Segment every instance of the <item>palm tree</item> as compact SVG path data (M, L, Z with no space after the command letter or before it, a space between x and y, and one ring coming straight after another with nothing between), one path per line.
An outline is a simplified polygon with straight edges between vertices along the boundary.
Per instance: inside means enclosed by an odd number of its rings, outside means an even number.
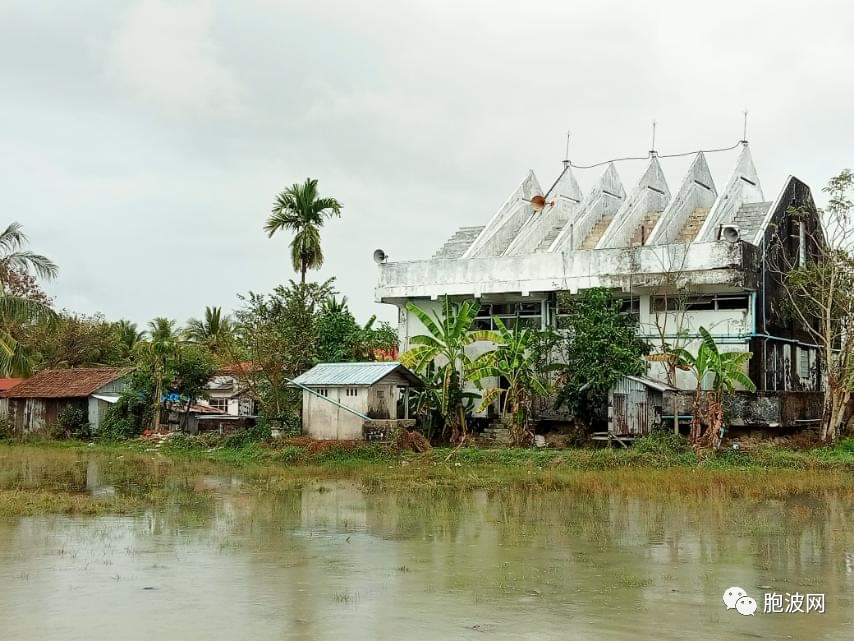
M279 230L288 230L294 233L290 246L293 269L301 274L301 283L305 284L306 273L308 269L318 269L322 266L324 258L322 253L320 241L320 230L326 219L335 216L340 217L342 205L334 198L319 198L317 192L317 180L307 178L302 185L295 183L277 196L271 214L263 227L270 238Z
M162 345L173 343L177 340L178 336L176 329L176 321L162 317L157 317L150 321L149 320L147 333L151 342Z
M348 303L347 296L343 296L339 302L335 295L331 295L322 302L321 310L324 314L333 315L342 314L348 311Z
M466 398L472 394L464 394L462 376L472 363L464 348L478 340L491 340L495 337L493 332L471 332L471 326L481 305L473 301L465 301L460 304L451 303L446 295L441 314L434 312L432 317L413 303L407 303L406 309L418 318L430 334L410 337L411 348L401 356L401 363L417 372L427 372L432 362L435 371L435 375L441 386L439 411L446 423L451 429L451 442L461 442L467 436L466 413Z
M119 340L124 358L129 358L133 352L135 347L143 338L145 333L138 330L136 323L126 320L120 320L114 324L115 330Z
M175 321L162 317L158 317L149 322L148 334L149 339L138 344L137 349L150 365L155 385L153 402L154 416L154 432L160 429L161 409L165 380L177 350L179 337L175 327Z
M28 240L19 223L13 221L0 235L0 282L6 283L11 272L33 273L39 277L47 279L55 278L58 272L58 266L45 256L23 249Z
M23 325L43 321L52 322L56 316L54 311L45 303L9 293L10 279L16 274L33 275L48 279L56 277L59 268L47 257L23 249L28 240L19 223L13 222L0 233L0 376L27 376L31 373L33 364L32 356L28 349L15 338L15 330Z
M692 370L696 380L696 385L691 430L691 439L697 447L704 444L715 449L719 447L725 427L723 423L723 395L734 393L736 385L740 385L750 392L755 392L756 386L743 371L743 367L752 356L751 352L720 352L712 336L704 327L700 327L701 344L696 356L684 349L674 350L678 367ZM705 432L701 431L704 417L707 426Z
M478 386L483 379L493 379L506 382L506 387L496 386L484 394L481 404L481 409L503 394L502 414L509 419L511 435L515 445L523 445L533 438L528 426L531 406L534 396L545 397L548 393L548 382L541 372L539 365L540 355L535 348L536 334L532 329L522 327L517 318L511 331L500 318L493 318L498 332L491 332L489 337L496 345L496 349L483 354L473 361L467 373L467 378ZM478 338L485 338L481 333Z
M206 345L212 352L217 353L231 337L234 331L234 324L228 315L223 316L221 307L206 307L203 320L193 318L188 321L183 333L185 338L190 341Z

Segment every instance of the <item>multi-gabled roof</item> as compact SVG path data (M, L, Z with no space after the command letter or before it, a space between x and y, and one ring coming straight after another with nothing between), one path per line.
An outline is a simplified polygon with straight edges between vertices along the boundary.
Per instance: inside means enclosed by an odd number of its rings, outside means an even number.
M85 368L46 370L39 373L2 393L3 398L77 398L88 397L104 386L129 374L133 368L108 368Z
M722 192L717 191L704 154L697 153L676 194L672 196L657 156L653 153L644 173L627 196L614 165L609 164L592 190L584 198L568 162L552 187L545 195L547 205L541 212L531 208L531 198L542 193L536 178L531 171L485 225L461 227L433 257L443 259L478 258L628 247L717 241L721 225L736 224L741 231L741 239L750 242L759 237L764 220L771 204L765 199L748 145L744 142L734 168Z
M613 162L608 163L595 186L582 199L569 163L535 210L533 197L541 194L534 174L530 174L483 227L462 228L433 258L380 264L375 300L398 304L406 299L445 296L520 295L525 298L535 292L576 291L593 287L628 290L660 286L678 272L696 286L752 289L755 285L755 252L794 200L812 202L808 187L790 175L771 204L765 197L747 143L742 140L734 169L726 182L714 182L703 152L693 153L692 164L673 195L662 170L666 158L651 151L642 177L628 190L624 188Z

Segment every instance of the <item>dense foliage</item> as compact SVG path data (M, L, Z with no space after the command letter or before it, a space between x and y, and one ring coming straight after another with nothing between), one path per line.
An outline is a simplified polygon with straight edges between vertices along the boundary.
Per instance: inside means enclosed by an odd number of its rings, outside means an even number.
M637 334L637 321L632 315L620 313L620 304L607 289L596 288L582 291L575 296L565 293L558 294L558 308L561 312L558 324L558 336L555 342L556 400L558 406L564 406L576 414L585 403L593 402L600 404L606 397L609 388L624 375L640 375L646 370L643 356L649 352L649 345Z
M247 372L246 381L250 389L259 400L263 419L279 427L298 429L301 392L288 387L289 380L304 372L318 362L376 360L377 353L395 348L397 341L396 333L386 322L376 326L373 318L364 327L358 324L344 301L336 300L332 279L323 283L297 283L292 281L286 286L279 286L269 294L250 293L242 297L243 306L235 312L236 325L235 338L228 352L232 362L247 361L252 363L251 371Z
M448 431L452 442L462 442L467 436L467 417L470 407L469 401L471 394L465 392L465 377L473 362L465 348L479 340L493 340L498 338L490 331L473 332L471 328L480 306L477 302L471 300L453 304L446 295L440 312L429 314L413 303L407 303L407 311L415 316L429 333L410 337L411 348L401 356L401 362L419 374L430 372L433 379L430 383L435 387L435 397L439 405L437 410L444 420L444 426Z
M31 357L33 368L37 370L57 368L112 366L127 364L131 361L131 353L126 347L120 324L107 322L102 315L87 316L63 312L53 318L32 324L21 330L22 340L31 346Z
M756 389L755 385L743 370L752 355L750 352L721 352L708 330L700 326L701 344L695 356L683 348L675 352L680 366L692 368L696 383L691 430L691 441L696 445L718 449L725 430L723 404L724 394L731 394L738 384L753 393Z
M346 296L340 302L332 295L323 302L316 320L317 330L317 343L316 358L318 362L340 362L376 360L378 354L391 353L397 346L397 332L386 322L376 323L376 317L372 316L364 326L359 324L347 306Z
M540 331L524 327L517 320L510 330L500 318L494 318L493 322L498 329L488 337L495 343L495 349L483 354L471 362L466 378L478 385L487 378L497 381L497 385L483 395L482 408L495 398L500 398L502 411L509 423L512 441L518 445L528 444L533 437L529 421L531 417L534 398L547 396L550 392L546 374L541 365L541 354L539 347L543 344L536 338Z
M181 425L185 426L190 406L205 395L205 386L217 370L217 364L212 354L204 346L172 341L162 335L156 340L140 342L134 370L129 379L129 383L117 402L109 408L101 424L99 436L108 439L120 439L136 436L150 426L156 426L163 409L172 410L181 415ZM178 401L164 401L172 397L178 397Z

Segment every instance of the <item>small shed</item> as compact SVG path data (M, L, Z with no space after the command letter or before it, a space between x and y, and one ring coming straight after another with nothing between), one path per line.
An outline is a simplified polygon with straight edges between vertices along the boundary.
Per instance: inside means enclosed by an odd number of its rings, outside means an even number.
M608 426L610 435L633 437L645 435L661 425L665 392L676 391L674 387L653 379L637 376L624 376L610 388L608 398Z
M408 403L409 387L422 385L417 376L398 362L357 362L353 363L321 363L294 379L290 385L303 389L302 423L304 433L316 439L360 440L365 438L364 424L401 423L408 418Z
M79 407L85 414L92 430L97 431L106 409L117 400L127 383L127 378L133 368L105 368L50 369L45 370L14 386L0 394L0 414L7 415L16 433L21 434L41 431L55 422L62 411L69 407Z

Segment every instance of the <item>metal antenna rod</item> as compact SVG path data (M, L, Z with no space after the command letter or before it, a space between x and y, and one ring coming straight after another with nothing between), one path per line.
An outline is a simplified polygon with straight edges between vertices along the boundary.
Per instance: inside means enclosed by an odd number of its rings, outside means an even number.
M569 151L571 131L568 130L566 136L565 153L563 163L565 169L570 163L569 156Z
M654 156L658 154L655 148L656 130L657 123L656 120L652 120L652 136L650 152L650 156Z
M748 110L745 108L743 112L743 137L741 142L747 145L747 139L748 117Z

